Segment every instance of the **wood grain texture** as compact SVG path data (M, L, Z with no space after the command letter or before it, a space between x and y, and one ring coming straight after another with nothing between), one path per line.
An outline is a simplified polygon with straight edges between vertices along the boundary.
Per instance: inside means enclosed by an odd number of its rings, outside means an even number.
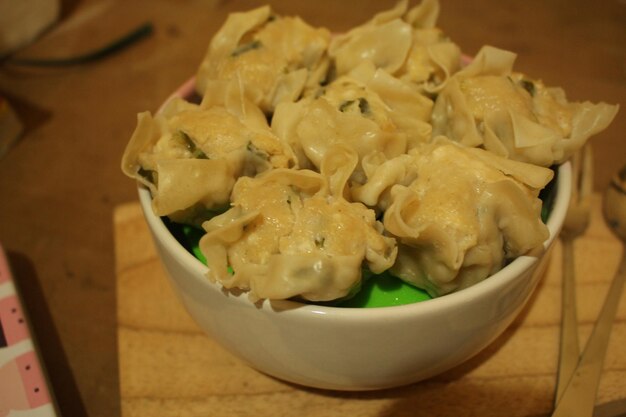
M158 259L138 203L117 206L114 216L117 287L118 349L122 415L126 417L145 416L236 416L273 417L303 415L312 417L357 416L497 416L526 417L546 415L550 412L556 377L560 318L560 243L556 245L546 274L526 308L502 336L475 357L454 369L424 382L389 390L355 393L328 391L304 388L280 381L257 372L223 349L195 325L173 293ZM580 331L581 343L586 341L620 256L620 245L606 227L601 216L599 195L594 195L592 220L588 231L575 245ZM626 305L624 297L618 311L598 395L598 404L626 399Z

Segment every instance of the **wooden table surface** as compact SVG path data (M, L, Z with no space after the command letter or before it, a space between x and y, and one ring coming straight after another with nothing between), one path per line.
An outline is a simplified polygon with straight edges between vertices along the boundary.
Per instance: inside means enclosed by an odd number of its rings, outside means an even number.
M136 0L132 1L64 0L61 22L43 37L17 54L23 57L58 57L75 55L100 46L149 20L155 28L152 36L108 58L90 64L56 69L26 69L0 63L0 94L10 100L26 127L24 136L0 162L0 236L25 297L62 412L68 416L120 416L120 382L116 309L117 303L113 227L113 211L122 204L136 201L135 185L119 172L120 157L133 129L137 112L156 109L164 98L195 71L211 37L230 11L245 10L263 4L251 1L183 0ZM517 69L553 85L563 86L571 100L605 101L623 106L610 128L595 138L596 190L605 187L613 171L626 161L626 119L623 115L626 102L626 3L622 0L521 2L516 0L488 1L443 0L439 26L470 55L486 43L518 52ZM394 1L368 0L356 2L325 0L279 0L270 2L279 14L302 16L307 22L340 32L366 20L374 13L394 5ZM414 405L412 391L400 391L396 402ZM333 405L351 415L352 409L339 398ZM490 388L473 390L474 395L491 396ZM370 396L371 404L377 404L377 396Z

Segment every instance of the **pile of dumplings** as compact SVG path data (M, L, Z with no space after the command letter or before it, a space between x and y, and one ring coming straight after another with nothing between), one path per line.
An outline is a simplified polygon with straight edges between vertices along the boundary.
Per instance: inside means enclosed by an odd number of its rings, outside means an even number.
M253 300L293 298L315 302L342 299L356 293L366 270L376 274L386 271L436 297L471 286L500 270L506 263L541 246L550 233L540 217L542 203L537 195L553 178L555 166L564 162L592 136L606 128L617 113L617 105L568 102L563 91L513 71L516 54L485 45L471 61L436 25L439 9L437 0L426 0L410 9L406 0L346 33L333 35L327 29L312 27L298 17L279 16L267 6L230 15L213 38L196 75L195 84L200 100L172 99L155 115L142 112L122 159L122 171L151 190L154 213L204 229L199 247L207 260L208 278L228 289L247 291Z

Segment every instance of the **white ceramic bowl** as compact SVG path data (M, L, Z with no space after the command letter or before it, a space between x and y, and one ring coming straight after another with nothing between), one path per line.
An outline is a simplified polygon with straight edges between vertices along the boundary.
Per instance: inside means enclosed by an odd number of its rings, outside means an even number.
M442 297L409 305L377 308L345 308L318 306L289 301L265 301L260 305L250 302L246 294L235 296L205 278L206 267L184 248L169 231L161 219L152 213L150 192L145 188L139 187L140 201L155 243L174 289L197 324L226 349L259 371L287 381L312 387L342 390L367 390L387 388L417 382L445 371L465 361L486 347L509 326L531 296L546 266L549 250L561 229L571 194L571 164L565 163L558 170L557 193L548 224L550 236L537 256L521 256L494 275L474 286ZM188 84L177 95L184 95L189 88Z

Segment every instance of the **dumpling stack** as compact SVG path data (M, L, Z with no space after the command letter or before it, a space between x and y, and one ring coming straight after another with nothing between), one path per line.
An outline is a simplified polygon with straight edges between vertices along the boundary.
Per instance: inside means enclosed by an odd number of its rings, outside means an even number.
M200 104L174 98L156 116L142 112L122 160L122 171L151 189L155 214L202 227L206 231L199 244L208 264L208 278L232 290L247 291L252 299L301 299L316 302L348 298L360 288L364 269L376 273L387 271L437 297L483 281L513 259L541 247L549 232L540 217L542 203L537 195L554 178L552 167L565 161L591 137L606 128L617 114L617 105L567 102L564 92L512 70L516 54L487 46L468 64L459 49L436 25L440 4L435 0L426 0L410 9L406 0L343 34L332 36L328 29L312 27L300 18L280 16L267 6L231 15L214 36L196 75L196 90L202 98Z

